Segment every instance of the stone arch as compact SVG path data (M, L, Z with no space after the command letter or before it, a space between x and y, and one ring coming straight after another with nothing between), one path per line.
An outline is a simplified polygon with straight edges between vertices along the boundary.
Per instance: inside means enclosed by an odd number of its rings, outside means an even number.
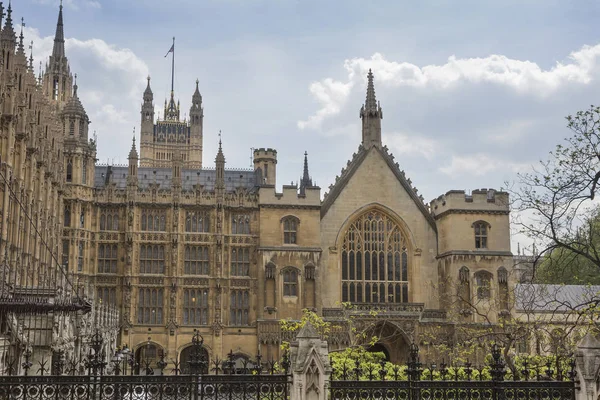
M179 368L182 374L190 374L191 372L189 362L191 358L192 352L194 350L194 346L190 343L182 348L179 352L178 361L179 359ZM203 367L199 372L201 374L208 374L210 369L210 355L208 350L206 346L202 345L200 349L202 355L205 359L206 363Z
M160 371L156 364L160 359L161 355L166 356L164 347L158 343L153 341L148 341L138 345L134 349L134 354L136 365L136 374L147 375L153 375L160 374Z
M366 330L366 337L370 338L374 336L380 338L369 349L370 352L372 348L382 350L386 356L386 360L396 364L402 364L407 362L409 354L409 349L410 345L413 341L404 328L394 321L384 320L380 320Z

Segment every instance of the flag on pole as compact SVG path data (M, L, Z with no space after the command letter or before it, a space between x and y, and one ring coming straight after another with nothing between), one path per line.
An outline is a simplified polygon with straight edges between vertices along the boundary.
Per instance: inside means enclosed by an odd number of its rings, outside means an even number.
M165 58L167 57L169 53L174 52L174 42L171 47L168 51L165 56Z

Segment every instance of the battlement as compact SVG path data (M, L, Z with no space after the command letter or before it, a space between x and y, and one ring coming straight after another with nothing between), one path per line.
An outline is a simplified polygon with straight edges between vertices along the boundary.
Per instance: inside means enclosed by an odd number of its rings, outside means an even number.
M320 207L321 202L320 195L320 187L314 186L310 187L306 187L304 196L300 194L297 185L283 185L283 190L281 193L277 193L274 186L265 186L260 188L259 193L259 205L266 205L284 207L289 206L291 207L296 206Z
M259 149L254 149L253 156L254 156L254 160L257 161L261 159L265 159L276 160L277 158L277 152L275 149L269 148L257 148Z
M509 212L509 196L507 192L484 188L473 190L469 195L463 190L451 190L435 199L430 202L430 207L432 214L439 215L445 212L454 211L464 211L471 210L495 212Z

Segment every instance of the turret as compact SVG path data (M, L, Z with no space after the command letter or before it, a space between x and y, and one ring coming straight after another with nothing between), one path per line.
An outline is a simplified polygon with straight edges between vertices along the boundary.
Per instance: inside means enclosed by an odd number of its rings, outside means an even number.
M84 143L88 143L88 129L90 122L89 118L80 100L79 100L77 92L78 88L76 82L73 87L73 93L69 100L64 107L61 114L63 119L63 130L66 139L77 139Z
M225 169L225 159L224 155L222 151L222 144L220 136L219 139L219 146L217 155L215 159L216 174L215 183L215 191L218 197L224 195L225 185L224 171Z
M266 148L260 148L254 150L253 157L254 169L257 173L262 179L261 185L276 185L276 175L277 153L276 149Z
M141 133L142 141L147 140L151 141L153 133L154 119L154 114L153 93L151 89L150 82L150 75L147 78L147 86L143 94L143 102L141 106Z
M190 131L190 148L193 155L198 154L199 168L201 168L202 164L203 140L203 116L202 97L199 90L199 82L197 79L195 91L192 97L192 102L189 113Z
M137 184L138 158L139 160L138 154L135 143L135 127L134 130L134 135L132 141L132 146L128 156L128 184Z
M362 145L366 148L373 146L382 147L381 134L381 120L383 116L381 107L376 99L372 72L369 68L367 91L365 104L361 107L360 114L362 121Z

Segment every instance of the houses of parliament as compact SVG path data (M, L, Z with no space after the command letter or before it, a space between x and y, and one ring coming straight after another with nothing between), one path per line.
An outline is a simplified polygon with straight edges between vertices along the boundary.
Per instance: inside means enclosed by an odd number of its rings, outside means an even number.
M515 282L509 239L508 193L488 189L465 191L450 190L427 204L382 141L383 108L376 99L374 73L368 71L365 103L360 108L363 139L326 193L312 183L306 152L299 185L286 185L277 193L277 159L284 155L271 148L257 148L253 154L253 170L229 168L236 160L227 160L227 143L219 143L218 154L203 154L203 105L198 80L185 120L173 91L165 102L163 119L157 117L150 77L141 98L139 141L117 151L128 155L128 166L96 165L96 140L89 135L90 123L65 51L63 10L60 6L52 53L42 73L35 75L32 56L26 53L23 34L16 35L10 4L2 13L0 80L0 261L0 373L10 367L18 374L25 356L33 362L60 357L75 363L85 358L93 332L102 329L107 357L127 345L139 360L180 362L184 369L194 332L200 332L208 359L222 359L231 351L240 361L260 353L264 360L278 358L282 341L290 340L290 333L282 330L280 320L299 319L306 308L337 324L327 339L332 350L355 343L348 317L362 330L381 333L376 347L392 360L405 361L408 347L432 326L450 334L456 323L477 324L485 321L470 308L482 306L493 311L492 321L511 309L510 288Z

